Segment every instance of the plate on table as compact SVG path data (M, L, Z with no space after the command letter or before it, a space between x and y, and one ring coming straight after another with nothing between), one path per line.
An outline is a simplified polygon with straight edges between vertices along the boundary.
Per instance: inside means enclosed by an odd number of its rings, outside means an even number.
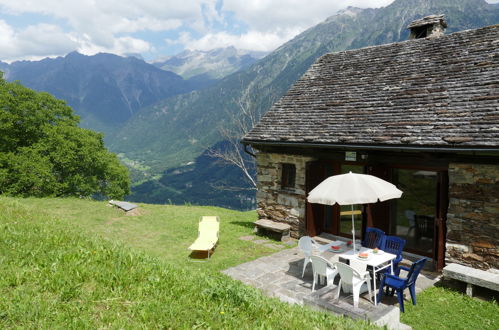
M369 253L367 256L364 257L363 255L362 257L358 254L356 254L356 258L360 260L368 260L372 257L371 256Z
M338 249L333 249L333 247L330 248L330 252L331 251L334 253L339 253L344 251L344 248L340 246L338 246Z
M376 256L377 255L383 255L385 252L381 250L377 250L379 251L377 253L373 251L372 254Z

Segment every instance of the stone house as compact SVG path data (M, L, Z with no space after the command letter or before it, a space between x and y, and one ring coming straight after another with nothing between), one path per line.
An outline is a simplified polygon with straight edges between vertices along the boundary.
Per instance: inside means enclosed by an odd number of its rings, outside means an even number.
M441 270L445 263L454 262L482 269L499 268L499 25L444 35L445 21L442 16L431 16L411 23L411 40L378 46L327 54L319 58L243 139L242 143L257 149L258 217L291 224L292 237L325 233L351 238L350 216L341 216L342 208L307 203L306 196L316 185L329 176L350 171L375 175L396 184L404 193L401 199L357 207L361 212L356 221L357 233L362 233L367 225L381 228L388 234L407 239L406 252L430 257L436 270Z

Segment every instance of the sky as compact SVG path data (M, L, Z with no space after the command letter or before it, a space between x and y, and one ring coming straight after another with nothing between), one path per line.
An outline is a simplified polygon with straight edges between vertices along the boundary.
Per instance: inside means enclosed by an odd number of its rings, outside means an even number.
M63 56L73 50L88 55L105 52L121 55L140 55L146 60L150 61L168 56L174 55L186 49L195 50L208 50L221 47L233 46L239 49L270 52L298 34L333 15L339 10L352 6L363 8L375 8L389 5L393 0L0 0L0 61L9 62L20 60L37 60L47 57ZM499 3L499 0L486 0L490 3Z

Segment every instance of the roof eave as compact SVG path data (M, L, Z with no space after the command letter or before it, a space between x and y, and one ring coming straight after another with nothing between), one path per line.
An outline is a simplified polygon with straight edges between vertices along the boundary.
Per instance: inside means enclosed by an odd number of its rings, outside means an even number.
M334 143L299 142L279 141L267 141L244 139L240 142L245 145L260 146L286 147L307 148L322 148L331 149L354 150L373 150L408 151L431 152L499 152L499 146L434 146L412 145L390 145L368 144L356 144Z

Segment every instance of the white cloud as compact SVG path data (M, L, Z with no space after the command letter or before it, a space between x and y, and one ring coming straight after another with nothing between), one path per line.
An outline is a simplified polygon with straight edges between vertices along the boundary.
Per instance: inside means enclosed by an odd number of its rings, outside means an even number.
M95 54L101 52L106 52L110 53L117 54L143 53L151 51L153 47L151 44L143 40L137 38L127 37L118 37L112 39L112 44L106 45L106 47L101 46L94 44L88 36L82 36L84 37L78 40L78 51L83 54L90 55Z
M0 60L22 59L65 54L70 51L77 50L88 55L98 52L110 52L118 54L134 53L153 54L155 49L174 44L176 50L183 47L205 50L231 45L238 48L271 51L306 29L321 22L341 9L351 6L364 8L387 6L395 0L248 0L101 0L0 0ZM181 36L178 40L168 40L164 45L156 44L161 37L151 36L151 32L168 35L177 34ZM40 16L41 20L21 25L21 20L29 20L22 14L29 14L29 18ZM499 3L499 0L488 0L489 3ZM12 22L15 17L19 17L19 22Z
M2 60L8 61L22 59L32 60L50 56L54 56L67 53L75 49L78 45L70 34L63 32L58 26L47 24L32 25L17 31L4 21L0 19L0 47L2 56Z
M349 6L353 6L362 8L371 7L379 7L386 6L395 0L346 0L342 1L320 0L309 1L299 0L259 0L251 1L229 0L224 0L223 9L232 12L253 29L260 31L278 30L298 28L302 31L324 20L341 9Z
M320 0L309 1L297 0L255 0L251 1L229 0L224 0L222 9L226 15L233 12L234 16L248 26L249 31L241 34L232 34L228 31L220 32L213 32L206 34L198 40L193 40L189 38L184 38L184 43L187 48L205 50L232 45L237 48L264 51L271 51L310 27L323 21L328 17L333 15L339 10L351 6L364 8L369 7L379 7L388 5L395 0L348 0L342 1Z
M239 49L262 51L268 51L276 48L300 32L299 31L290 29L284 32L279 33L252 31L240 35L234 34L230 34L226 32L210 33L205 35L199 39L192 39L189 34L183 34L179 40L187 49L208 50L223 47L233 46Z
M15 35L14 31L5 21L1 20L0 21L0 46L2 49L2 51L8 50L8 49L11 44L11 42L15 39Z
M64 33L61 26L57 31L42 30L47 33L43 39L48 42L46 48L36 41L36 37L27 35L25 31L36 29L38 26L30 26L19 29L14 29L11 24L7 27L3 26L1 39L6 39L5 35L10 36L11 40L16 40L16 51L12 50L8 58L2 49L0 60L34 52L33 47L38 46L34 53L49 56L55 54L62 55L67 52L67 47L61 47L62 41L70 40L72 48L86 54L98 51L115 53L119 54L149 51L154 48L146 41L130 35L135 32L150 31L166 31L178 29L182 27L196 26L201 31L205 18L203 14L203 8L214 8L216 0L158 0L98 0L0 0L0 13L7 13L11 15L21 15L26 13L40 15L55 22L63 23L67 31ZM49 46L53 46L53 50L48 51ZM63 35L62 40L57 40Z
M219 23L223 24L224 22L223 17L216 8L216 2L209 2L211 3L207 3L202 6L203 10L202 9L203 16L207 24L210 25L214 23Z

